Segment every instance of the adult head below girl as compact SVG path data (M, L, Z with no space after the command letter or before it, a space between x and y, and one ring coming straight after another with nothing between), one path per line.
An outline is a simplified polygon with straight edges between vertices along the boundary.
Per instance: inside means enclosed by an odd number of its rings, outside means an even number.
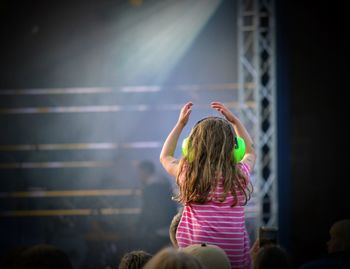
M160 156L160 161L167 172L175 177L180 190L177 200L185 206L176 234L176 239L180 248L190 245L203 243L216 245L225 250L231 262L232 268L251 268L251 262L249 251L249 238L245 227L244 208L252 192L250 181L250 172L254 169L255 153L251 137L239 119L223 104L219 102L212 102L211 107L221 113L225 118L213 117L205 118L196 123L192 130L187 142L188 148L187 154L180 159L175 159L174 154L178 139L190 116L193 106L193 102L188 102L182 108L177 122L164 143ZM237 136L242 138L245 142L246 151L242 160L238 162L233 153L237 142Z

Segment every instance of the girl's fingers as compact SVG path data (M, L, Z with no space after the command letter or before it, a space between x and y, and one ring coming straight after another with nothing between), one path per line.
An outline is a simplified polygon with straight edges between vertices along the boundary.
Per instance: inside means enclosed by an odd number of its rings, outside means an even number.
M186 115L187 115L189 111L193 110L192 109L192 105L189 105L185 108L184 113Z
M192 108L193 104L192 102L189 102L185 104L182 110L183 112L184 113L185 113Z
M182 108L180 113L179 120L185 123L186 124L192 110L193 103L191 102L187 102Z
M192 107L193 103L191 102L189 102L185 104L185 107L188 109Z
M211 105L213 107L224 107L224 105L222 103L218 102L212 102Z
M190 115L192 110L190 109L186 112L185 117L186 118L190 116L188 115Z
M216 109L216 110L221 112L224 111L224 107L219 105L212 105L212 108Z

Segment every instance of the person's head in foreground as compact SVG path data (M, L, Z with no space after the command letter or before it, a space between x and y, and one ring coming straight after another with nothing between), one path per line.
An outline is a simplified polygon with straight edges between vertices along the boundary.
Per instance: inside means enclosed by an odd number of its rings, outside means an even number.
M22 252L19 258L18 265L16 268L21 269L49 269L47 268L54 269L74 269L69 258L63 251L53 246L44 244L42 245L38 245L31 247L26 250Z
M229 260L224 250L217 246L209 244L194 244L196 245L191 245L185 248L181 249L181 251L187 253L196 258L201 262L206 269L230 269L231 265Z
M146 252L141 250L136 250L138 251L132 251L125 254L122 258L119 265L118 269L141 269L152 257L152 255Z
M206 269L196 258L186 253L177 250L173 248L168 247L163 249L156 254L143 268L146 269Z
M333 224L330 230L330 239L327 243L328 249L328 253L332 253L346 251L350 251L350 219L345 219L336 222Z
M277 245L269 244L259 249L259 250L253 262L253 269L290 269L291 265L289 257L286 251Z

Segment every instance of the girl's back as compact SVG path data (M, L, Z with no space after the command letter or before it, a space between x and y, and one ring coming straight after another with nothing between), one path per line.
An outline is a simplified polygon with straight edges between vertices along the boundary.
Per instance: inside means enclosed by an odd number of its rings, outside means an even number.
M251 268L251 260L249 252L250 245L249 238L245 226L244 208L245 198L244 193L238 193L238 202L236 206L232 207L234 200L232 194L226 197L225 201L221 202L216 199L221 197L223 193L223 178L219 178L215 191L210 193L210 201L203 204L193 203L184 206L182 217L177 229L176 238L180 248L186 247L190 245L203 243L216 245L224 249L231 262L232 268ZM249 177L249 168L243 163L239 163L237 167Z

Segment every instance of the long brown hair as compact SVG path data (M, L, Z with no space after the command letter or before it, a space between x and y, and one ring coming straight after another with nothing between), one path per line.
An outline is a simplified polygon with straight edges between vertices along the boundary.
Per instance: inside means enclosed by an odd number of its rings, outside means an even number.
M234 199L232 206L237 205L239 192L245 195L245 200L244 205L249 200L252 192L251 183L248 188L246 175L242 173L232 161L230 156L235 145L235 136L233 128L228 121L222 118L214 117L208 117L198 122L193 128L189 137L188 144L189 150L194 157L190 162L184 158L180 159L179 170L177 177L177 183L180 187L180 191L177 200L182 203L204 203L208 201L208 197L210 192L215 190L220 176L224 179L223 184L224 192L222 197L218 200L222 203L230 192ZM184 180L180 179L184 176Z

